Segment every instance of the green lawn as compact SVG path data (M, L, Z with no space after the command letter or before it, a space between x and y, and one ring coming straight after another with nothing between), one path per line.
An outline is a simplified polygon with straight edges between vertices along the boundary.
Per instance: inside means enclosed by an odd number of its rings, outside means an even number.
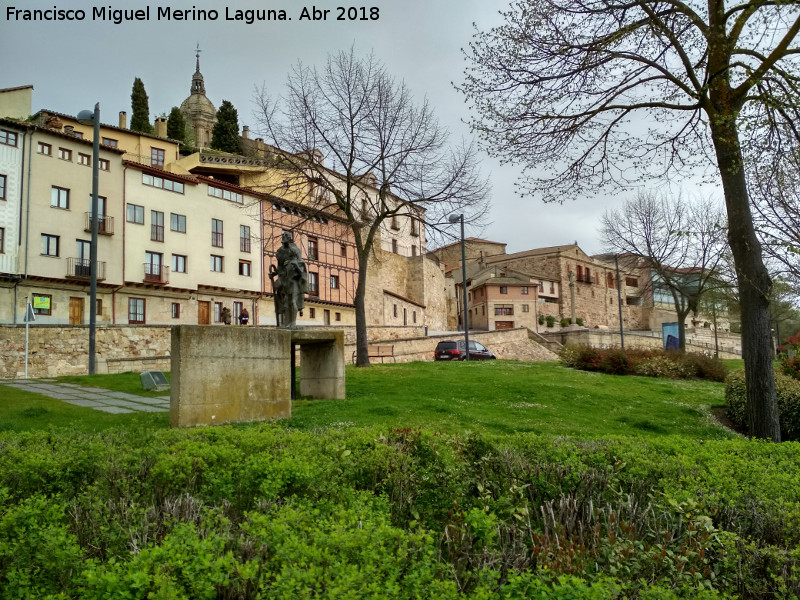
M679 435L697 439L720 439L733 436L709 419L709 406L724 405L723 384L700 381L679 381L638 377L619 377L567 369L555 363L531 363L503 360L476 363L418 363L374 366L366 370L347 366L347 400L339 401L301 399L294 402L292 418L281 422L282 426L303 430L373 426L396 428L424 428L455 433L470 431L502 434L528 432L590 438L624 435L658 436ZM9 388L0 388L4 398L0 405L0 429L19 431L57 425L88 432L112 427L139 428L168 428L168 417L165 413L110 415ZM142 391L138 374L65 377L59 380L145 395L161 395Z

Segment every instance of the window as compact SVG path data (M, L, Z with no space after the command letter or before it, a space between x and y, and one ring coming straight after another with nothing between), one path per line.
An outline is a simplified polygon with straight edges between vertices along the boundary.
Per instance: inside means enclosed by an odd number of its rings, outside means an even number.
M172 254L172 269L173 273L186 273L186 267L187 257L184 255Z
M34 293L32 296L32 305L34 314L48 316L52 314L52 296L47 294L40 294Z
M218 255L211 255L210 260L210 270L216 272L223 272L223 257Z
M310 309L309 307L309 318L311 319L315 319L315 308L311 307Z
M5 232L5 228L0 227L0 254L3 254L4 252Z
M397 216L392 216L391 223L391 229L395 230L399 230L400 229L398 220Z
M412 217L411 220L411 235L415 237L419 235L419 227L417 219Z
M127 221L132 223L139 224L144 224L144 207L139 205L131 204L127 204L126 217Z
M151 211L151 241L164 242L164 213L159 211Z
M165 153L164 149L152 148L151 146L151 166L158 167L164 167Z
M98 162L99 168L100 170L109 171L110 171L110 164L109 160L100 158Z
M340 246L340 256L346 258L347 256L347 246L343 244L341 245Z
M208 195L230 201L240 204L243 204L243 196L241 193L233 192L233 191L209 185L208 188Z
M55 207L65 209L69 209L69 190L64 188L53 186L51 190L51 207Z
M211 245L214 247L223 247L223 221L216 219L212 219L212 228Z
M6 130L0 129L0 144L2 144L17 147L17 133Z
M512 315L514 314L513 309L513 305L495 305L494 312L495 316L501 316Z
M417 320L417 313L415 309L412 313L412 322L416 324Z
M59 148L58 153L58 158L62 160L71 161L72 159L72 151L68 149L63 148Z
M42 234L41 238L42 240L42 255L48 256L59 257L59 236L47 234Z
M222 312L223 305L219 302L215 302L214 305L214 322L217 323L221 322L222 318L221 316Z
M240 323L240 317L242 313L243 309L243 303L239 301L233 301L233 313L232 315L233 323Z
M411 253L412 257L418 256L417 255L417 247L415 246L411 246Z
M318 252L318 242L317 238L308 237L308 260L318 260L319 253Z
M117 148L118 146L118 141L115 139L103 137L101 140L102 144L110 147Z
M155 176L147 173L143 173L143 184L173 192L183 194L184 190L184 184L178 181L159 176Z
M128 311L128 320L130 324L145 324L145 298L129 298Z
M521 294L524 295L528 295L529 292L528 287L529 286L521 286L520 291Z
M341 321L341 313L339 312L335 312L335 321Z
M522 307L522 312L524 313L528 313L529 311L529 305L527 304L523 304Z
M311 295L319 295L319 282L318 273L314 272L308 272L308 293Z
M51 156L52 154L52 145L42 142L38 142L37 147L37 152L44 155Z
M6 175L0 175L0 200L7 200L6 195L7 179Z
M634 277L626 277L626 286L633 287L638 287L638 279Z
M393 317L397 317L398 315L397 305L395 304L393 304Z
M398 243L396 239L392 239L392 252L396 254L398 253Z
M87 154L82 153L78 153L78 164L86 166L91 166L91 157Z
M251 276L251 261L239 261L239 275L249 277Z
M172 318L175 319L179 319L180 317L180 310L181 306L180 303L171 303L171 310Z
M171 213L170 224L171 231L182 233L186 233L186 216L178 214Z
M251 253L251 236L250 227L242 225L240 227L240 251L242 252Z
M550 282L550 292L551 294L555 293L555 286L554 282Z
M331 275L330 278L330 288L333 289L339 289L339 276L337 275Z
M159 282L166 281L166 273L162 273L162 254L148 251L145 251L145 280Z
M500 286L499 291L500 294L506 294L508 293L507 286Z

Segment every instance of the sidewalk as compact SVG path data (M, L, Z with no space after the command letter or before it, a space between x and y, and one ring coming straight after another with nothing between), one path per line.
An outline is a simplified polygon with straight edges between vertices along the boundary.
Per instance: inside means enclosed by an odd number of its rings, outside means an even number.
M6 386L43 395L77 406L90 408L108 413L117 414L137 412L169 412L170 406L170 395L152 398L139 396L123 392L118 392L100 388L88 387L70 383L59 383L52 379L28 380L0 381L0 385Z

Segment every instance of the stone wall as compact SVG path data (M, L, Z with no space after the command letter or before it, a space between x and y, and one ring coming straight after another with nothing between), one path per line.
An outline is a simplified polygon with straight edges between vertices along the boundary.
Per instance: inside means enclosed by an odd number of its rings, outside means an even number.
M555 354L534 340L528 328L518 328L516 329L485 332L470 331L470 340L478 341L494 353L500 359L511 359L537 361L553 361L558 359ZM392 340L394 346L395 362L402 363L416 361L432 361L435 348L440 340L461 339L463 334L447 334L434 336ZM352 354L355 350L355 344L346 344L345 349L345 355L348 360L352 360ZM381 359L373 359L373 364L380 363ZM392 359L384 359L384 362L393 363Z
M170 326L125 326L96 327L96 373L119 372L138 369L137 367L168 369L171 341ZM88 371L89 326L67 326L31 325L29 329L29 357L28 374L30 378L69 375L85 375ZM0 355L0 378L9 379L25 377L25 325L7 325L0 327L0 337L2 344Z
M543 333L543 337L555 339L564 344L588 345L598 348L620 347L620 332L592 330L580 330L572 331L562 330L554 333ZM663 341L661 335L651 335L645 332L624 332L625 348L635 348L658 349L663 348ZM719 335L719 358L741 358L741 342L737 335ZM704 335L687 335L686 352L699 352L713 355L715 348L713 333L710 338Z

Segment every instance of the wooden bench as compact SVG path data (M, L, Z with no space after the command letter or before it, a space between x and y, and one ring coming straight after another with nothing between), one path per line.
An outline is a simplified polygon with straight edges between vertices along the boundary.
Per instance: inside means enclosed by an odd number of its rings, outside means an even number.
M393 349L394 345L377 345L373 346L371 344L368 348L368 355L370 359L376 358L380 358L383 364L385 358L392 358L395 363L396 361ZM355 364L357 355L357 351L353 351L352 356L352 363Z

